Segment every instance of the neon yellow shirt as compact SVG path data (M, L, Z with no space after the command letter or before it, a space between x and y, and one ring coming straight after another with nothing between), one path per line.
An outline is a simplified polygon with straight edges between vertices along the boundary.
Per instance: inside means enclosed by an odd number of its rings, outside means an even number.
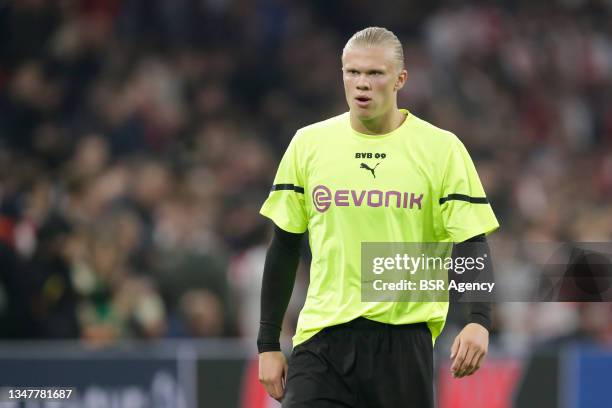
M461 242L480 234L487 234L500 226L489 204L471 158L458 138L450 132L438 128L402 109L407 116L400 127L385 135L366 135L351 129L348 112L298 130L281 160L272 189L260 212L282 229L294 233L308 232L312 256L309 286L305 303L299 317L293 343L295 347L326 327L347 322L361 316L372 320L390 324L428 323L434 341L443 329L448 309L448 302L361 302L361 242Z

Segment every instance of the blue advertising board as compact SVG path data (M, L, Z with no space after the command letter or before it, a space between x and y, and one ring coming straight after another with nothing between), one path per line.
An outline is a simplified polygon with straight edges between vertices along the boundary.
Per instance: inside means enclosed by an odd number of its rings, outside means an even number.
M612 349L583 345L567 349L563 358L560 393L563 408L591 408L612 407Z

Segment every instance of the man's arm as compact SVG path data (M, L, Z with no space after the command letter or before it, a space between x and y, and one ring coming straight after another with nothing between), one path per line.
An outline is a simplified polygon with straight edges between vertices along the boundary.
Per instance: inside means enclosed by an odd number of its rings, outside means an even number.
M271 396L278 400L282 399L284 392L284 382L287 370L286 360L280 349L280 335L283 319L293 290L303 237L304 234L288 233L275 225L273 238L266 255L262 282L261 299L261 310L260 325L257 342L259 357L259 379Z
M259 353L270 351L281 351L279 339L283 320L293 290L303 237L304 234L288 233L275 225L273 238L266 255L262 282L261 297L261 310L260 325L257 343Z
M491 323L491 301L473 301L468 303L469 311L469 322L455 339L451 349L451 359L455 358L451 368L452 375L459 378L470 375L478 370L488 350L488 340ZM493 275L490 251L485 235L481 234L461 243L457 243L453 249L453 257L476 258L481 256L484 261L484 268L474 281L493 283Z

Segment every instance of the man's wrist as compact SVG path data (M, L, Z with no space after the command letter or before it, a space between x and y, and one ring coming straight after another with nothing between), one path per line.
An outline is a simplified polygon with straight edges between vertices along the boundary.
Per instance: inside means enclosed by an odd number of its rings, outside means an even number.
M470 314L470 317L468 323L475 323L480 325L485 328L488 332L490 332L491 326L491 322L489 318L485 316L478 314Z

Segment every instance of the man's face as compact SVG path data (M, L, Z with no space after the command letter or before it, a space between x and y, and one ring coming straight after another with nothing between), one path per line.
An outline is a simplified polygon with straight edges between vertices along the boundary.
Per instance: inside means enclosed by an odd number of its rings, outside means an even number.
M343 68L343 79L346 97L350 110L362 119L371 119L386 113L396 106L396 93L404 84L406 77L406 70L400 70L394 58L392 48L383 46L371 47L352 46L346 49L342 58Z

